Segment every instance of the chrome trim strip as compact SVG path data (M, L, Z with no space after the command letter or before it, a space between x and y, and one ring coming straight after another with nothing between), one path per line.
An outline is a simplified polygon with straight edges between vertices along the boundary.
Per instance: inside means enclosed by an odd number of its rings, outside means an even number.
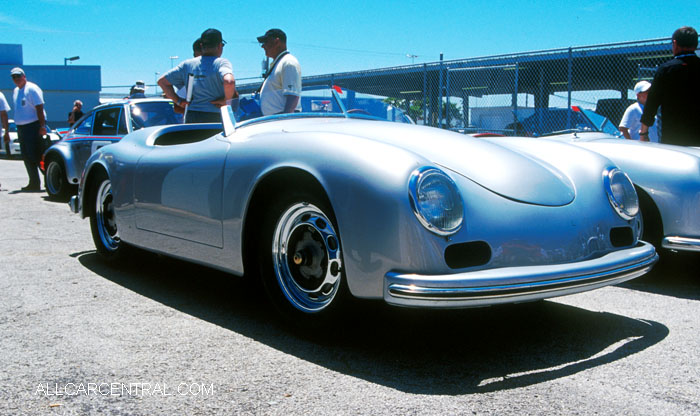
M566 264L504 268L435 276L410 274L388 273L385 277L384 299L388 303L401 306L413 306L443 308L486 306L498 304L529 301L577 293L623 282L639 276L649 271L659 258L651 244L641 242L635 247L611 253L596 259Z
M662 247L670 250L691 251L700 252L700 239L676 236L672 236L662 239Z

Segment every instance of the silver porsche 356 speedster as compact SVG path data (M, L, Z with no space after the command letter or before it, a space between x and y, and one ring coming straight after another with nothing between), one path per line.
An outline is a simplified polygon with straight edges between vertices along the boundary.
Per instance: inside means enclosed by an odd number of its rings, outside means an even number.
M230 109L224 106L222 124L178 125L142 129L96 151L90 158L81 178L79 195L71 200L72 210L90 218L93 239L99 254L113 261L124 257L135 247L207 265L239 275L259 276L274 305L288 317L300 322L327 322L349 297L382 299L390 304L413 307L456 308L536 300L589 290L629 280L648 271L658 258L653 246L639 239L638 199L631 181L612 162L596 153L567 144L531 139L528 148L516 148L430 127L387 122L344 109L343 98L333 91L335 113L301 113L257 118L237 124Z
M545 139L567 142L598 153L610 159L627 173L635 185L639 197L644 229L644 239L660 248L676 251L700 252L700 148L634 141L612 136L599 132L576 132L549 136Z

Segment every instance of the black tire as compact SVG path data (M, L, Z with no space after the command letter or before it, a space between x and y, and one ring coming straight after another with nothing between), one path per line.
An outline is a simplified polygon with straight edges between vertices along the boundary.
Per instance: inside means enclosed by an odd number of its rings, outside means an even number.
M331 324L335 322L343 312L348 301L349 295L345 278L339 234L333 212L323 199L302 191L284 193L267 207L262 224L262 231L256 251L262 282L269 299L284 318L300 329L332 329Z
M656 247L658 251L662 249L661 245L663 237L663 225L661 216L656 205L647 193L637 188L638 198L639 198L642 224L642 240L650 243Z
M45 169L44 180L46 191L51 199L59 201L67 201L70 197L76 193L76 187L68 182L65 169L64 162L55 157L49 159Z
M99 255L106 260L111 262L123 259L128 251L128 246L121 241L117 227L112 201L111 181L105 172L98 172L91 182L92 186L87 196L94 199L89 203L90 211L90 222L92 238Z

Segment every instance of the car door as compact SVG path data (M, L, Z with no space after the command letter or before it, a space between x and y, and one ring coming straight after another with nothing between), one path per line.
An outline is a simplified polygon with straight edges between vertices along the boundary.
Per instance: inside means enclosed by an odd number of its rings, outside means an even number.
M92 140L90 147L90 154L94 153L99 148L117 141L126 134L126 127L123 104L102 109L95 112L93 125Z
M223 247L222 210L223 169L229 146L229 142L219 135L195 143L179 144L160 144L157 138L152 149L139 160L135 174L138 179L134 185L134 202L136 218L136 226L139 230L151 232L189 242L197 243L219 248Z

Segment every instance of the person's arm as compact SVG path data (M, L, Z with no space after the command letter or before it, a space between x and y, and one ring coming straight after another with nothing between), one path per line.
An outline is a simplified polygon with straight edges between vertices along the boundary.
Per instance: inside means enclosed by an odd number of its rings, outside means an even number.
M620 126L619 129L620 131L627 140L631 140L631 137L629 133L629 129L626 127L624 127Z
M239 95L235 88L235 78L231 73L224 75L223 80L224 96L216 100L210 101L210 103L218 107L222 107L227 105L231 103L231 99L238 98Z
M295 59L287 60L279 63L282 64L282 77L283 93L285 96L285 104L282 113L291 113L295 111L300 101L301 89L301 71Z
M650 88L649 87L647 98L641 118L640 140L648 141L648 135L644 136L641 133L648 133L649 127L654 124L657 112L661 105L662 97L666 88L666 72L663 67L658 69L655 75Z
M40 126L39 131L40 136L43 136L47 134L46 127L46 123L44 111L44 104L40 104L35 106L39 123Z
M286 99L284 108L283 113L291 113L295 111L299 102L300 97L295 95L286 95L285 98Z
M235 86L235 79L232 73L224 75L224 87L225 101L227 102L232 99L238 96Z
M9 142L9 120L8 116L7 111L0 111L0 118L2 125L4 133L3 132L4 142Z
M166 97L170 99L178 106L184 108L189 104L186 100L178 96L174 89L174 86L164 77L166 76L161 76L157 82L161 88Z
M642 122L639 134L640 136L640 141L646 141L646 142L650 141L649 138L649 127L651 127L647 125Z

